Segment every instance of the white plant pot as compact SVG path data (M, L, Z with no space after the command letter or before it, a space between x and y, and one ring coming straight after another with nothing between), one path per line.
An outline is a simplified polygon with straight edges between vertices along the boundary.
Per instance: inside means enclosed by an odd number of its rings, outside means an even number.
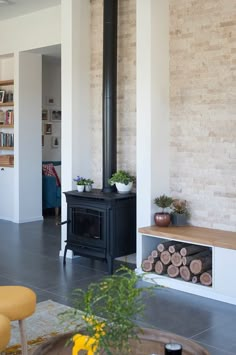
M91 192L92 188L92 185L85 185L85 191L87 192Z
M116 183L116 186L118 193L122 193L121 194L130 192L132 188L133 184L133 182L128 183L127 185L120 183Z
M79 192L83 192L84 190L84 185L77 185L77 191Z

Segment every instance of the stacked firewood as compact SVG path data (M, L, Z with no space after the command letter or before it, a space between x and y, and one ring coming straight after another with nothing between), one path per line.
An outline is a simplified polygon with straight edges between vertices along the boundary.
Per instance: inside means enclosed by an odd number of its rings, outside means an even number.
M211 251L208 247L171 241L165 241L158 244L155 250L153 250L147 259L143 260L142 265L143 272L154 272L160 275L165 274L172 278L180 277L184 280L194 283L200 282L202 285L211 286L212 282L212 256Z

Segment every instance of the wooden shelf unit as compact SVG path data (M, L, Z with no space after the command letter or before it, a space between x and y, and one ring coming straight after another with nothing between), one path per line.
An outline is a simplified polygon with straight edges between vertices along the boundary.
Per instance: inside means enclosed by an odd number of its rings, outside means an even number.
M0 147L0 150L14 150L14 147L2 146L4 147Z
M149 226L147 227L139 228L139 235L137 245L137 272L143 274L145 281L159 284L163 286L190 293L230 303L236 305L236 286L233 281L235 278L234 270L236 269L236 232L190 226L178 227L165 227ZM159 275L154 272L143 273L141 266L144 259L146 259L151 252L158 244L165 240L172 240L180 242L205 246L209 247L212 251L212 287L207 287L200 284L195 284L179 279L171 278L165 275Z
M15 85L14 84L14 80L0 80L0 87L3 86Z
M14 128L14 124L0 124L0 129L5 128Z
M0 103L0 107L13 107L14 106L14 102L2 102L4 103Z
M13 86L14 84L14 80L0 80L0 88L3 88L7 86ZM14 107L14 103L13 101L10 101L6 102L0 103L0 108L3 107ZM3 129L14 129L14 124L0 124L0 131ZM10 146L2 146L4 147L0 147L0 151L12 151L14 150L14 146L8 147ZM13 168L14 166L14 164L12 164L0 163L0 167L9 167Z

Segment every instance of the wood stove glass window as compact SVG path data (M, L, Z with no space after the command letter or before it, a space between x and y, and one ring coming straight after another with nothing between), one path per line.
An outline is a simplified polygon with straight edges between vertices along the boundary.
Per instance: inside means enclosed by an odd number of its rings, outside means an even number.
M101 240L103 234L102 232L103 218L104 212L99 211L97 210L85 208L73 207L71 213L72 211L72 233L77 236L84 238L93 239L99 239Z

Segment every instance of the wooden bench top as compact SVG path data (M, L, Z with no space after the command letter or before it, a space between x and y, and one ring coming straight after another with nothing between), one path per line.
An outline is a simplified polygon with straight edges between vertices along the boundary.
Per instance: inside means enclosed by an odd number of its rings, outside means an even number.
M225 231L221 230L199 227L191 226L173 227L175 226L163 227L159 227L155 225L143 227L138 230L141 234L164 237L175 240L183 240L192 243L196 243L204 245L213 246L230 249L236 249L236 232Z

